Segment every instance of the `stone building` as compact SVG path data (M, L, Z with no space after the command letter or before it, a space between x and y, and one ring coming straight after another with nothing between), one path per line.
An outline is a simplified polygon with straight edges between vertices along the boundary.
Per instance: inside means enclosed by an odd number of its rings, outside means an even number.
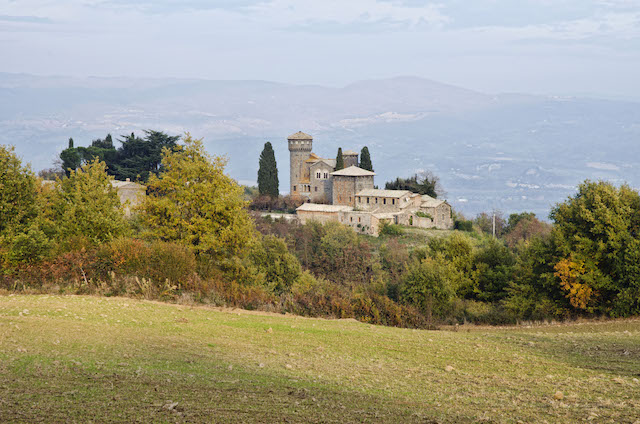
M126 216L131 216L133 209L142 203L146 195L146 186L138 183L132 182L127 177L126 181L111 180L111 185L116 191L123 207Z
M364 234L377 235L383 222L426 228L451 229L453 225L451 206L445 201L403 190L382 190L374 188L374 179L375 173L358 167L358 154L350 150L343 152L345 169L335 170L336 159L324 159L312 152L312 137L300 131L288 137L290 156L290 195L305 199L305 203L297 209L297 215L302 223L313 220L321 222L336 221L351 226L355 230Z
M110 180L110 184L115 190L122 206L127 217L131 216L133 209L142 203L146 195L146 186L138 183L132 182L127 177L126 181ZM50 187L54 187L55 181L49 180L43 180L42 184Z

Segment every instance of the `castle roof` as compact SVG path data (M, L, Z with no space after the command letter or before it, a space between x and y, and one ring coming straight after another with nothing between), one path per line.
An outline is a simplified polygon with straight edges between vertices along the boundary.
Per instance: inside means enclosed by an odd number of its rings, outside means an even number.
M373 189L364 189L357 193L356 196L377 197L396 198L400 198L411 194L411 192L406 190L395 190Z
M343 152L343 156L357 156L358 154L357 152L350 150L348 150Z
M308 134L301 132L303 131L299 131L291 135L286 139L290 140L312 140L312 136Z
M332 176L351 176L355 177L368 176L374 176L376 173L366 170L365 170L356 166L350 166L350 167L336 171L331 173Z
M311 153L309 157L305 162L309 163L313 162L317 162L322 159L317 155L315 153Z
M430 208L434 208L439 206L444 203L446 202L443 200L436 199L427 195L422 195L422 200L421 207Z
M312 161L314 162L312 166L311 164L311 168L319 164L325 164L331 168L335 168L336 162L336 160L334 159L325 159L321 158L321 159Z

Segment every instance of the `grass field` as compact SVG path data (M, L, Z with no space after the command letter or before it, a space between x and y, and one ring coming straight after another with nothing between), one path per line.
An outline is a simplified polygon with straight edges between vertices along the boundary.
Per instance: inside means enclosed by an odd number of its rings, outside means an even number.
M424 331L379 327L348 320L330 320L175 305L116 298L15 295L0 297L0 422L397 422L593 422L640 423L640 320L601 322L527 328L462 328L458 331Z

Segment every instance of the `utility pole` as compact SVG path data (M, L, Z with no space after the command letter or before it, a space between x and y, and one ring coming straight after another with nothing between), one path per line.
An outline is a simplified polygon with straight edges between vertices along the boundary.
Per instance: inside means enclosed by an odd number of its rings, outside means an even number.
M496 236L496 219L495 210L493 211L492 224L492 228L493 238L497 237Z

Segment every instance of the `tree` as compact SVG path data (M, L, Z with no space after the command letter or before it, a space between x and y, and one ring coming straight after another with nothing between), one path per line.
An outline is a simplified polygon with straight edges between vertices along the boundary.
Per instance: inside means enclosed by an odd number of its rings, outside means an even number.
M9 147L0 145L0 237L9 233L15 233L22 230L36 214L36 187L37 181L29 166L23 166L20 159L14 152L14 147Z
M275 293L279 294L290 291L291 287L300 276L302 272L300 264L297 258L289 252L286 242L282 239L274 236L269 235L263 237L260 243L256 244L250 255L253 262L258 268L270 290Z
M344 160L342 151L341 146L338 150L337 156L336 159L336 168L334 169L339 170L344 169Z
M534 238L539 237L543 238L548 237L551 232L552 228L551 224L540 221L534 214L521 213L523 214L511 214L509 218L509 223L505 231L504 239L508 246L512 248L516 247L521 241L526 243Z
M373 171L373 169L369 151L367 146L364 146L361 151L360 158L360 163L359 167L366 170L374 172Z
M95 243L101 243L126 234L128 230L123 209L118 196L111 183L112 178L107 174L105 163L96 159L75 171L71 170L68 178L56 181L55 188L48 193L49 199L44 205L39 225L49 229L54 228L59 238L66 239L73 237L85 237Z
M260 156L259 162L258 179L258 190L261 195L268 195L275 198L279 196L279 186L277 165L273 149L270 142L266 142L263 150Z
M398 177L395 181L385 183L385 189L392 190L407 190L412 192L437 198L443 192L439 182L439 178L427 170L419 174L415 174L407 179Z
M219 258L232 256L242 252L255 238L254 226L246 210L242 187L224 173L225 159L217 156L211 157L205 151L201 140L195 140L188 133L184 140L184 146L171 149L164 147L162 154L162 166L159 176L151 175L148 184L148 195L140 208L140 218L147 226L152 235L166 241L173 241L191 247L198 253L206 253Z
M179 136L170 136L162 132L150 130L145 130L145 138L136 137L134 133L129 136L123 136L120 147L116 149L113 144L113 139L109 133L104 139L94 139L89 147L80 147L74 148L72 140L70 140L69 147L61 152L60 157L63 169L68 174L69 169L75 169L96 159L106 163L108 173L120 180L131 179L146 182L150 174L158 174L162 157L162 149L166 147L171 148L175 147Z
M640 212L640 194L625 184L618 188L610 183L601 181L593 182L587 180L579 186L576 195L553 208L550 217L556 223L552 232L552 238L559 261L556 266L557 275L562 281L563 288L570 293L573 288L579 299L573 299L573 307L581 307L589 303L596 310L616 316L626 316L640 313Z
M484 233L488 235L493 235L494 215L495 217L495 236L499 238L502 236L505 231L507 224L501 211L495 210L489 213L483 212L477 215L474 221L475 225Z
M61 165L63 170L68 177L70 175L70 171L78 169L82 164L82 158L78 150L74 147L70 147L67 149L63 150L60 154ZM71 138L69 145L74 146Z
M68 143L68 147L69 149L73 149L74 147L74 142L73 138L69 138Z
M455 290L456 282L460 277L460 273L451 262L439 255L433 258L427 258L410 266L404 279L400 289L400 298L405 302L413 304L420 308L425 314L430 322L433 314L440 316L444 316L455 296Z

